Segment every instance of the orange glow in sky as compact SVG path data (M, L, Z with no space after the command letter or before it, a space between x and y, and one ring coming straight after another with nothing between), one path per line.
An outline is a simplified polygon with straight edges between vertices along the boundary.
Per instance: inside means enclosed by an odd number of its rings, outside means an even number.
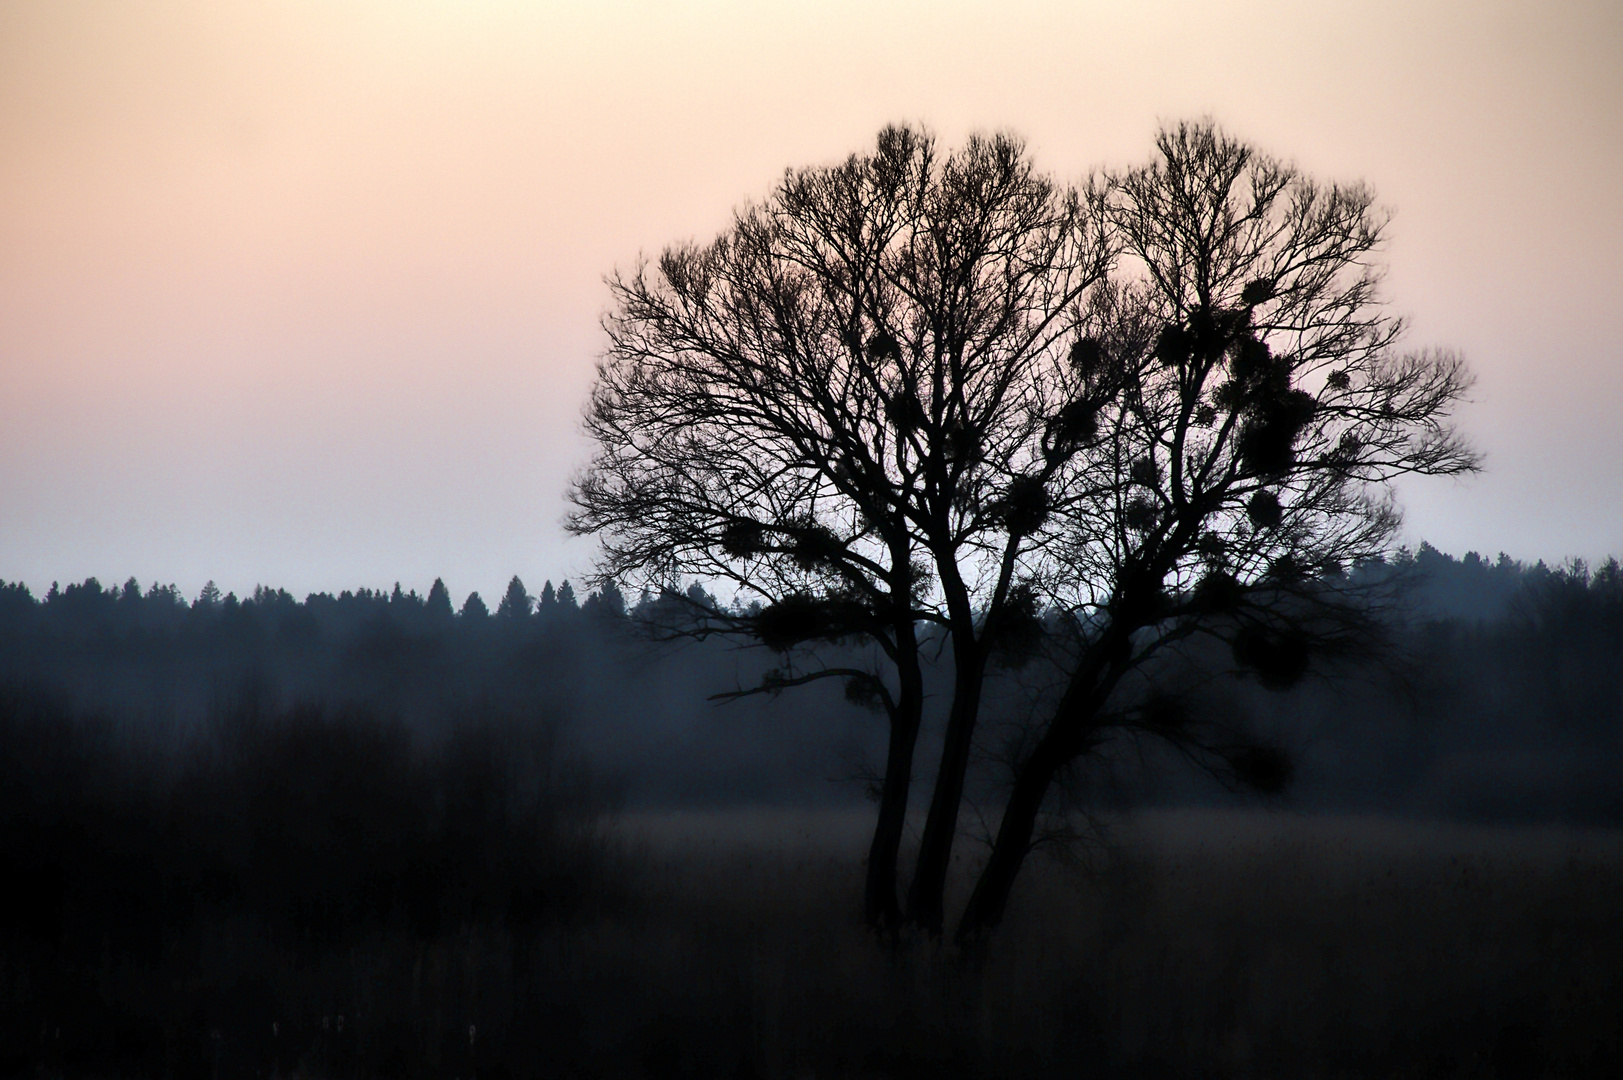
M1202 115L1325 179L1366 179L1395 210L1387 296L1413 320L1409 342L1461 349L1480 378L1464 424L1488 455L1484 476L1405 489L1409 540L1531 559L1623 552L1623 343L1623 9L1614 3L1116 4L814 3L227 2L130 4L19 0L0 6L0 580L173 580L191 594L209 577L241 593L260 583L304 591L432 582L494 596L515 571L532 587L589 569L591 547L561 536L562 489L587 452L575 428L599 347L604 274L674 241L713 236L740 202L763 194L785 167L829 161L865 147L886 121L923 120L952 143L973 129L1005 128L1025 135L1042 165L1070 178L1146 158L1157 123Z

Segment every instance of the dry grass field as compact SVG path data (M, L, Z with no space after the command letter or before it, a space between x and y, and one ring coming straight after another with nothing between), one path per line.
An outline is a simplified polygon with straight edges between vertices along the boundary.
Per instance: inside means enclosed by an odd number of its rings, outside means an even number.
M887 956L852 922L863 820L855 814L664 815L626 821L669 866L667 902L623 940L653 935L635 981L658 998L643 1015L664 1017L662 1052L673 1074L698 1075L724 1062L699 1060L703 1026L734 1018L741 1056L761 1075L876 1076L892 1075L1274 1077L1437 1076L1606 1076L1623 1074L1623 936L1615 914L1623 894L1623 834L1544 829L1501 830L1395 821L1189 811L1146 813L1108 823L1098 844L1073 861L1035 860L1006 925L981 956L968 960L920 939Z
M625 884L569 918L523 928L489 922L425 937L386 927L328 944L292 944L243 919L205 920L142 961L93 961L66 998L29 988L40 958L12 952L0 972L7 1001L31 1010L7 1054L13 1074L36 1076L567 1077L642 1078L1161 1077L1602 1077L1623 1075L1623 833L1513 830L1247 812L1157 812L1111 821L1098 843L1071 860L1034 859L1003 930L975 957L916 938L888 951L862 931L857 914L866 813L859 811L624 814L613 832Z

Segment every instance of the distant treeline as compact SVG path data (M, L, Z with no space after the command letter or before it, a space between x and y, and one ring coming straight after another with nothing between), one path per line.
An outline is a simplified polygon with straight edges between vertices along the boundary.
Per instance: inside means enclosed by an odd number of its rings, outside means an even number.
M457 608L439 580L427 592L368 590L296 597L263 587L241 600L208 586L189 603L171 586L104 588L94 578L34 597L23 584L0 584L0 683L46 693L66 709L153 730L187 729L248 706L264 711L306 704L363 710L424 730L446 730L476 711L562 731L576 749L639 804L803 803L860 798L883 741L882 719L846 698L838 682L717 706L708 696L758 682L760 672L781 662L774 653L717 640L656 644L639 628L679 615L676 597L643 595L631 604L612 586L579 599L567 583L532 597L516 576L493 610L475 593ZM1225 656L1196 657L1211 669L1198 707L1239 711L1270 729L1298 760L1290 798L1303 805L1473 818L1623 820L1623 574L1615 558L1592 570L1577 560L1559 566L1444 554L1425 544L1357 574L1398 574L1410 583L1407 614L1395 622L1385 662L1324 672L1286 694L1269 693L1230 670ZM1227 797L1209 779L1160 761L1143 765L1139 747L1101 758L1100 797L1152 803ZM1001 783L994 740L1008 736L1009 724L987 723L981 791ZM1033 669L1004 671L994 690L1014 713ZM690 585L683 599L714 603L699 585ZM931 699L936 721L948 695L943 683Z
M1416 551L1401 551L1381 572L1401 573L1409 584L1405 609L1392 628L1388 652L1379 662L1309 680L1286 695L1265 695L1237 688L1246 705L1294 748L1300 765L1292 796L1299 805L1483 821L1558 821L1623 824L1623 571L1614 557L1592 570L1578 559L1559 566L1521 564L1503 555L1492 561L1473 553L1457 559L1424 544Z
M36 598L25 583L0 581L0 634L13 646L42 633L57 642L119 639L147 633L211 640L229 647L275 639L286 642L348 638L384 624L412 634L524 632L578 617L645 620L671 598L647 593L631 605L612 582L580 599L567 579L556 590L549 579L538 595L530 595L520 577L514 576L493 612L477 591L456 606L442 580L436 579L426 594L400 588L311 593L302 602L285 590L259 586L245 599L222 591L211 581L189 602L177 587L155 582L144 590L134 576L118 587L105 587L94 577L61 588L55 582L44 596ZM1623 570L1614 556L1593 571L1580 559L1551 568L1542 561L1528 565L1501 553L1492 561L1472 551L1456 559L1423 542L1417 550L1401 549L1390 563L1360 567L1361 574L1404 573L1412 582L1412 610L1419 618L1494 621L1505 619L1520 600L1551 589L1589 594L1603 608L1623 589ZM689 584L684 595L703 604L718 603L700 584Z
M1385 754L1386 791L1402 797L1402 807L1432 814L1495 820L1549 819L1623 824L1623 573L1615 556L1593 570L1578 559L1557 567L1518 564L1502 555L1491 563L1472 554L1456 560L1425 546L1397 561L1417 578L1414 616L1398 640L1409 665L1407 678L1383 689L1385 698L1399 704L1405 730L1383 747L1379 725L1362 732L1354 701L1321 705L1327 714L1340 710L1338 744L1362 743Z
M672 596L642 596L630 605L612 585L580 597L569 584L545 584L537 598L515 576L493 611L476 592L455 609L439 580L424 594L400 588L311 594L301 601L285 591L261 587L242 600L208 585L190 602L172 585L104 587L94 578L34 596L25 585L0 583L0 688L11 688L67 714L94 719L171 752L221 719L252 710L265 715L305 706L384 718L432 738L454 730L470 716L486 715L555 732L610 781L620 782L630 802L648 804L819 802L849 798L861 788L828 782L852 774L878 728L872 715L853 711L835 688L770 701L755 699L719 709L708 696L752 681L776 659L718 643L660 644L638 629L676 603ZM715 600L692 586L684 599Z
M436 580L426 595L400 589L311 594L301 601L286 591L259 587L246 599L222 593L211 582L189 603L174 585L104 587L95 578L51 590L37 601L25 585L0 583L0 678L66 694L75 708L106 715L135 715L154 721L194 722L250 696L260 706L316 701L363 705L384 714L415 721L476 704L506 713L556 712L567 703L559 692L578 672L579 653L592 650L626 618L625 600L611 587L578 600L568 581L555 590L549 580L537 602L516 576L493 614L477 592L455 610L443 582Z
M1567 594L1584 593L1597 609L1618 603L1623 584L1623 569L1614 555L1592 570L1583 559L1573 559L1552 568L1542 561L1530 565L1514 560L1503 552L1491 560L1473 551L1460 558L1450 556L1423 542L1416 550L1400 549L1392 561L1392 568L1409 573L1413 583L1412 601L1415 613L1420 618L1455 618L1467 621L1498 621L1512 614L1513 607L1554 590Z
M515 575L493 614L477 592L471 593L457 610L442 580L437 579L426 595L404 591L397 582L392 592L362 588L352 592L310 594L301 602L287 591L261 586L241 601L234 593L223 594L211 580L190 603L176 586L154 583L144 591L133 576L120 587L104 587L95 577L61 588L54 582L45 596L37 600L25 584L0 582L0 631L20 641L25 634L46 634L59 641L119 638L145 634L205 638L232 648L265 640L297 641L349 636L370 626L389 625L406 632L427 635L461 628L465 633L489 625L499 629L530 625L532 621L589 617L622 617L627 614L624 597L611 585L579 601L567 579L556 591L549 579L538 597L527 594L523 582Z

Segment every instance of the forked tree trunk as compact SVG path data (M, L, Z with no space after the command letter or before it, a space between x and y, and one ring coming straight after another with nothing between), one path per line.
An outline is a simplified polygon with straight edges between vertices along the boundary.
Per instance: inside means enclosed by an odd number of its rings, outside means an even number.
M921 676L917 669L908 672L904 664L895 714L892 719L885 772L882 783L878 816L868 858L864 897L864 916L869 929L890 933L900 926L902 918L897 892L899 849L904 830L911 782L911 770L922 714L923 697Z
M953 939L960 946L970 944L1001 921L1016 878L1031 847L1037 819L1049 789L1062 767L1085 749L1087 733L1093 725L1125 669L1125 651L1131 635L1131 626L1111 628L1089 651L1055 709L1045 733L1018 770L988 861L978 878Z
M909 895L907 915L909 920L934 935L940 935L944 919L944 894L972 742L974 725L979 709L983 672L978 651L973 644L960 655L955 641L955 662L958 670L940 764L921 842L919 855Z
M1001 921L1014 883L1031 847L1036 821L1051 782L1064 762L1064 756L1051 739L1044 739L1022 766L1007 803L990 856L978 879L955 933L955 942L961 946L971 943Z

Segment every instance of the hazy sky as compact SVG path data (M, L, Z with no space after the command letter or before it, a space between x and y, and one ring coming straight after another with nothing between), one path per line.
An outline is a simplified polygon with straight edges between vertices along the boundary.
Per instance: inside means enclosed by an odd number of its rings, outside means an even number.
M1413 322L1408 344L1458 348L1479 377L1463 422L1487 456L1483 476L1407 488L1408 539L1529 559L1623 553L1623 11L1619 3L1101 3L1001 4L600 2L572 5L487 0L138 3L0 0L0 577L44 589L53 580L174 581L192 595L209 577L240 593L262 583L304 591L432 582L493 597L516 571L532 588L589 568L591 545L562 537L563 487L588 454L576 425L602 341L603 275L675 240L712 237L740 202L764 194L786 166L829 162L866 147L886 121L922 120L953 144L971 130L1001 128L1025 135L1043 167L1068 177L1145 160L1158 122L1203 116L1326 179L1366 179L1394 211L1387 296Z

